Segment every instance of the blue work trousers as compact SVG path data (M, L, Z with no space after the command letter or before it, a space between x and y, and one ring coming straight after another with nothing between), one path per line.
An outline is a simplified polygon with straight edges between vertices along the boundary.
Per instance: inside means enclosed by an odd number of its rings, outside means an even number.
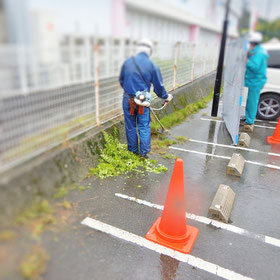
M263 85L251 85L253 86L248 86L248 95L246 105L246 123L251 124L253 124L255 120L257 114L258 104L260 96L261 88L262 90Z
M140 144L140 155L146 156L145 155L150 152L151 146L151 128L150 121L151 123L150 113L150 109L144 106L144 112L142 115L138 114L138 110L136 107L134 114L130 115L129 95L125 93L123 99L123 107L125 124L128 150L136 154L139 154L139 150L138 137L137 128L138 128Z

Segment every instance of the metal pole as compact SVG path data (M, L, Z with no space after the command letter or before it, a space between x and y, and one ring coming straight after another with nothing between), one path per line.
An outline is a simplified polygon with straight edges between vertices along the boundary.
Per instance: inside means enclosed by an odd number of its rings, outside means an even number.
M173 90L177 89L176 88L176 84L177 68L178 52L179 47L179 43L177 42L175 46L174 57L174 65L173 80Z
M100 88L99 63L99 45L97 42L94 47L94 54L95 72L95 85L94 83L95 89L95 97L96 115L96 120L97 126L99 126L101 125L100 118Z
M191 81L195 80L194 79L194 72L195 58L195 52L196 44L193 44L192 49L192 57L191 72Z
M223 26L223 30L221 42L217 71L215 83L213 100L212 105L212 109L211 116L216 117L218 112L219 101L221 86L222 76L224 57L226 40L227 36L227 32L228 20L230 5L230 0L227 0L225 18Z

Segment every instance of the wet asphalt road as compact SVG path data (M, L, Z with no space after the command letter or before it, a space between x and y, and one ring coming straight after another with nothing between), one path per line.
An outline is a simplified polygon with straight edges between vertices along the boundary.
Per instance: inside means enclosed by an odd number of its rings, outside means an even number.
M52 235L44 237L43 244L48 249L51 259L44 279L99 279L156 279L166 280L197 279L219 279L219 277L208 272L191 266L164 255L95 230L79 223L87 216L142 237L143 238L157 217L161 215L161 211L117 197L114 193L120 193L157 204L163 205L164 203L175 160L165 160L156 155L151 155L170 168L166 174L152 174L144 178L122 176L105 180L89 179L84 184L92 183L92 188L82 193L73 193L71 198L76 206L74 227L55 234L55 243ZM220 183L230 186L236 194L236 198L230 219L233 225L247 230L254 233L265 235L280 239L280 170L250 164L246 163L241 179L226 175L226 167L228 160L214 157L173 150L169 152L184 159L184 168L187 212L206 217L209 207ZM200 232L192 250L191 255L254 279L270 280L280 280L280 248L263 242L254 237L249 237L187 219L187 223L198 228ZM200 117L207 118L204 114L210 112L210 107L201 111L182 124L170 130L170 137L184 136L197 140L220 143L230 145L230 140L222 122L202 121ZM187 142L173 146L181 148L225 156L231 156L233 152L240 152L246 160L256 161L265 164L269 163L280 166L280 157L270 156L264 153L256 153L202 144ZM266 136L272 134L274 130L256 127L253 133L250 147L264 152L280 152L277 148L266 144ZM276 126L272 124L258 122L258 124L269 126Z

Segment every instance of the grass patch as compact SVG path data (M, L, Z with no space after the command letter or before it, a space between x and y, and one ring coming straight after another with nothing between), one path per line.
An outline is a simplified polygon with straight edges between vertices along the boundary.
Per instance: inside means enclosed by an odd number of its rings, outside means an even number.
M86 187L82 185L74 184L70 187L70 190L77 190L83 192L81 191L85 191Z
M158 137L152 137L152 142L151 146L152 150L158 150L163 148L164 149L173 144L177 144L178 142L174 140L172 140L168 138L163 135L159 135Z
M163 156L162 157L162 158L167 159L177 159L178 157L172 154L167 154Z
M57 191L54 196L55 199L63 198L68 194L68 190L65 186L61 186L63 187L60 187Z
M41 233L50 225L51 225L55 224L56 220L54 216L53 215L54 211L53 209L47 200L43 199L36 199L31 206L30 206L23 211L23 213L18 216L17 221L19 223L23 225L26 225L30 227L32 236L36 238L38 238Z
M178 136L174 138L180 143L186 143L184 142L188 141L189 138L184 136Z
M163 171L167 171L167 168L161 164L157 164L157 161L148 159L140 159L140 157L127 150L127 144L121 144L117 138L103 131L105 142L104 148L101 152L98 167L90 169L89 176L95 175L102 179L108 177L115 176L133 171L144 174L144 171L155 173L160 173Z
M58 207L63 207L63 208L68 210L72 208L72 206L71 202L70 202L66 200L65 200L62 202L57 204Z
M211 93L211 94L201 100L194 103L188 104L185 108L175 111L167 116L163 117L161 121L163 125L166 129L170 128L175 125L177 125L181 123L189 116L193 114L206 107L208 102L212 99L213 95L213 93ZM158 122L153 118L152 119L151 128L152 134L158 135L158 132L161 128Z
M46 215L49 215L53 213L53 210L48 201L44 199L37 199L31 206L25 209L23 213L18 216L18 222L22 224L33 219L41 218L42 217Z
M85 186L80 186L79 185L78 190L82 192L85 191L86 187L85 189Z
M38 238L43 231L47 229L48 226L55 224L56 220L54 216L50 215L47 215L33 222L31 226L32 236L36 238Z
M22 275L25 279L31 280L35 280L42 279L41 276L45 271L47 267L47 263L49 259L48 255L44 249L38 246L35 246L25 255L20 265L20 271Z
M4 230L6 231L1 231L0 234L0 242L7 242L15 239L16 237L16 233L14 231L8 230Z

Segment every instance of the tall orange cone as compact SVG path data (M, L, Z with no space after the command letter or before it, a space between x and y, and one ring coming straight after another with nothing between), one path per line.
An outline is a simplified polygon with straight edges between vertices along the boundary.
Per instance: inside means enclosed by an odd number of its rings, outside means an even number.
M270 144L280 144L280 118L279 118L276 128L272 136L267 137L267 142Z
M186 254L190 253L199 232L197 228L187 225L186 224L186 207L184 187L184 182L183 159L177 159L175 163L166 199L162 216L158 218L148 232L145 237L149 240L164 246L178 251Z

